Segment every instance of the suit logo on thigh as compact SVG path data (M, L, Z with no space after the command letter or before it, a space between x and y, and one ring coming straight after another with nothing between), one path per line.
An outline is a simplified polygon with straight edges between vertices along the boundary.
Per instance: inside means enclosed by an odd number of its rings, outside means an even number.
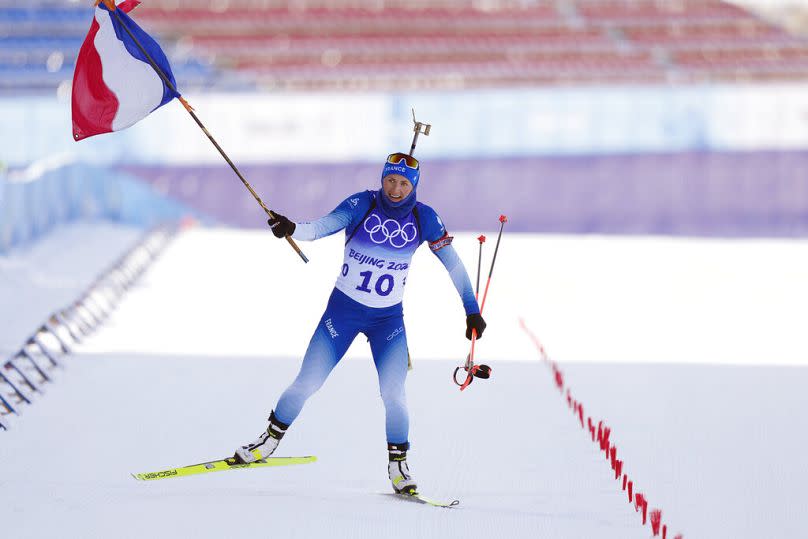
M335 329L333 325L331 317L325 321L325 324L327 328L332 339L338 337L339 335L337 331Z
M400 327L395 330L388 336L386 340L390 341L395 337L401 333L404 332L404 327Z

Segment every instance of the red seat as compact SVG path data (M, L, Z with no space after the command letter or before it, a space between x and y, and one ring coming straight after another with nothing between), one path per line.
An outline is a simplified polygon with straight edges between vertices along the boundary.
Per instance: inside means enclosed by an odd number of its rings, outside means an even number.
M748 18L748 13L741 9L728 3L714 0L574 0L575 8L582 16L592 19L608 20L653 19L660 20L684 18L722 18L726 19L739 18Z

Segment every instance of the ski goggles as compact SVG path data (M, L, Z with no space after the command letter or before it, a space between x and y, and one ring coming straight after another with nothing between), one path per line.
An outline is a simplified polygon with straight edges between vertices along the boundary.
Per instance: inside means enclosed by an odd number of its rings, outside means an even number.
M389 175L396 174L404 177L408 179L414 187L417 186L421 172L417 166L417 159L409 158L416 163L415 168L404 162L402 162L403 158L394 164L388 161L383 168L381 176L382 181ZM394 155L405 155L403 154L391 154Z
M414 169L419 169L419 161L415 158L408 154L398 152L391 154L387 157L387 163L396 165L400 164L403 159L407 167Z

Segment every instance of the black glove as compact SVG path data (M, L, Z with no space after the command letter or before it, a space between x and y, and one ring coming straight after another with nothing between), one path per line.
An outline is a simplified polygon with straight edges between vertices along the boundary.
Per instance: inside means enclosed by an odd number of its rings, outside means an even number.
M278 238L283 238L287 235L291 237L297 225L286 217L275 212L272 213L276 216L271 218L267 222L271 229L273 234Z
M467 315L466 322L467 327L466 332L466 338L471 340L472 336L472 330L476 330L477 339L480 339L487 325L480 313L474 313Z

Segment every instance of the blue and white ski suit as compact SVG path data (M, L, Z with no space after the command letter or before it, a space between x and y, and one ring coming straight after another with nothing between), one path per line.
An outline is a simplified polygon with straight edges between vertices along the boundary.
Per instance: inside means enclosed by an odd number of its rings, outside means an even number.
M424 240L446 268L461 298L466 314L478 313L479 309L468 275L454 248L441 220L432 208L418 201L414 209L401 219L387 217L375 199L383 195L376 191L364 191L350 196L326 216L309 223L297 223L293 238L299 240L315 240L345 229L346 237L343 265L325 311L312 337L296 379L282 394L275 409L277 419L289 425L295 420L307 399L318 390L360 332L367 336L378 375L381 395L386 410L386 433L388 443L403 444L408 442L409 421L404 387L408 368L408 347L403 319L402 300L411 258Z

